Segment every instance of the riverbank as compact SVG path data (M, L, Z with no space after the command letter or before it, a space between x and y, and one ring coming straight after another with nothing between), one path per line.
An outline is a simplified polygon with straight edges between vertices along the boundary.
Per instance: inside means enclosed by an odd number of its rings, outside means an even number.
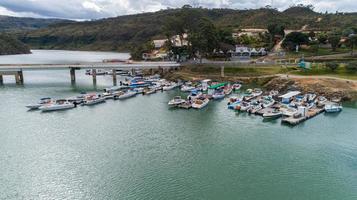
M298 90L308 94L312 92L329 98L340 98L344 101L357 101L357 81L343 78L326 76L319 76L287 75L291 70L283 67L273 66L257 67L225 68L224 73L224 77L222 77L221 70L220 68L214 67L197 66L195 67L182 67L180 70L168 72L163 76L168 79L178 79L194 81L195 80L210 79L214 80L235 82L238 81L243 82L246 84L251 84L258 85L269 90L278 90L283 93L289 90Z

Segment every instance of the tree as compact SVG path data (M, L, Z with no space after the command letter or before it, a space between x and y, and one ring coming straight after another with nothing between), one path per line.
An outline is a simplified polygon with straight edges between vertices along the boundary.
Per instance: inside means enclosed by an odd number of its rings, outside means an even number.
M299 45L308 44L309 40L308 36L306 34L299 32L290 32L285 38L282 44L282 47L289 50L294 50L298 44Z
M357 72L357 62L351 62L346 65L346 69L351 72L355 72L353 73Z
M319 33L317 36L317 38L321 45L322 44L326 44L328 39L328 37L326 33Z
M334 71L338 69L339 67L339 63L335 62L328 62L327 64L326 62L326 67L330 69L332 71Z
M283 25L273 24L269 24L271 25L267 25L269 26L267 27L270 38L270 48L271 48L275 45L275 41L274 40L275 36L281 36L283 38L285 35L285 27Z
M331 45L333 51L336 51L337 47L339 46L341 37L338 33L335 32L333 33L328 36L328 40Z
M145 43L146 44L140 45L138 46L133 48L130 52L131 56L131 59L138 60L142 60L143 58L143 53L151 53L154 49L155 47L152 41L149 41Z
M313 53L314 52L315 55L318 55L319 47L319 42L317 41L310 41L309 43L310 49Z
M357 35L353 34L352 34L348 37L347 42L347 46L350 47L351 51L351 52L352 57L354 53L354 47L357 46Z
M314 31L310 31L308 35L311 39L313 39L317 36L316 35Z

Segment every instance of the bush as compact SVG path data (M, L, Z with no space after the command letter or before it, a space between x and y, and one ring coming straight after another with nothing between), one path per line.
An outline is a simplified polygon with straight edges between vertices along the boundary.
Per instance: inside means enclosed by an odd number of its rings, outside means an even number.
M356 62L351 62L346 65L346 69L351 72L355 72L353 73L357 72L357 62L355 61Z
M326 62L326 67L330 69L332 71L333 71L337 70L340 64L336 62L328 62L327 64Z

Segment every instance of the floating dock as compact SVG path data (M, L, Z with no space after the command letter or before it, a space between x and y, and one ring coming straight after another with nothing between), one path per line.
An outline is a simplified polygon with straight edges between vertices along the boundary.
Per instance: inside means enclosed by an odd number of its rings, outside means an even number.
M309 109L306 116L298 117L299 118L291 117L287 117L282 119L282 123L286 123L294 126L305 121L314 117L318 115L319 114L323 113L325 111L324 108L311 108L313 109Z

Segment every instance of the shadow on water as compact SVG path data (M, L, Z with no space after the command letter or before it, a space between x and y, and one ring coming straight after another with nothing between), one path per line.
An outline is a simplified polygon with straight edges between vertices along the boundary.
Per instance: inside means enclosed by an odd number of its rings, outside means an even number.
M278 124L278 119L276 118L269 119L265 118L264 117L262 121L263 123Z

